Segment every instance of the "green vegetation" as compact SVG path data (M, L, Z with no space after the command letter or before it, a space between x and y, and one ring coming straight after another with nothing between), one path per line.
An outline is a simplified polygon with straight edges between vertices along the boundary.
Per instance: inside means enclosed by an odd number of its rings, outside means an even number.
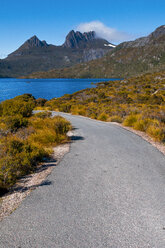
M33 96L29 94L24 94L24 95L16 97L10 100L6 100L0 104L0 192L3 192L14 184L18 178L32 172L36 169L37 164L42 161L44 157L48 157L52 152L52 146L68 141L66 133L70 130L71 126L69 122L60 116L52 117L50 112L46 112L38 113L33 115L32 111L35 106L43 105L43 100L35 100Z
M161 142L165 142L165 72L155 73L118 81L103 82L98 84L97 88L82 90L70 95L67 94L60 98L51 100L45 103L45 108L49 108L50 110L54 110L72 113L72 114L81 115L104 121L115 121L138 130L145 132L156 140Z

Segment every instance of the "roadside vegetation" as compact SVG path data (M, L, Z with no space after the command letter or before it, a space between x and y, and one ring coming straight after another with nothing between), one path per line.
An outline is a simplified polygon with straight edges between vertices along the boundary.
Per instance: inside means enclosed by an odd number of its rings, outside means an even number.
M148 74L123 80L98 83L98 86L95 88L83 90L70 95L65 95L60 98L47 101L44 105L46 109L71 113L77 115L81 115L103 121L117 122L129 127L145 132L157 141L165 143L165 71L157 73Z
M12 186L19 178L34 171L38 163L42 162L44 158L49 157L52 152L52 147L64 142L68 141L67 133L71 127L70 123L62 117L58 116L52 118L51 114L48 110L60 111L89 117L97 120L115 122L121 123L126 126L145 132L155 140L165 144L165 71L157 73L148 74L123 80L98 83L97 87L80 91L73 94L67 94L62 97L48 101L41 98L36 100L31 94L25 94L3 102L0 105L0 191L1 193ZM39 109L45 109L46 111L33 114L32 112L34 108Z
M10 100L5 101L0 104L0 192L1 194L10 188L16 181L19 178L34 171L38 163L42 162L44 158L46 158L50 156L52 152L52 147L62 143L68 141L67 132L70 130L71 126L69 122L60 116L52 117L50 112L44 112L38 113L33 115L32 112L35 106L43 106L47 100L43 99L39 99L35 100L33 96L29 94L23 94L25 95L18 96Z

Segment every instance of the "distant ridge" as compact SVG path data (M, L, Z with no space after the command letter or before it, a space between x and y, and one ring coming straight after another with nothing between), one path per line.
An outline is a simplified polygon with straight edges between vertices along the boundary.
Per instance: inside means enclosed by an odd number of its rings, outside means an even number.
M164 42L165 30L165 25L161 25L163 26L158 27L156 30L146 37L139 38L134 41L126 42L120 44L120 47L124 48L133 47L141 47L149 45L159 44L163 42ZM161 39L162 37L162 41Z
M51 77L58 78L64 77L65 78L86 78L84 77L93 78L101 78L122 77L120 78L126 77L135 76L142 73L160 71L165 69L165 25L162 25L149 35L135 40L134 41L124 42L120 44L113 49L108 52L105 56L96 60L90 61L87 63L82 63L74 66L70 68L60 69L55 69L48 72L43 72L35 73L29 76L30 77L42 78L46 77L47 78Z
M27 75L33 72L38 71L47 71L54 68L60 68L69 67L79 63L86 62L97 59L102 57L109 51L114 47L109 42L104 39L97 38L94 31L90 32L83 33L73 30L68 33L64 44L60 46L56 46L51 44L47 44L47 41L42 41L35 35L30 38L15 51L8 55L7 59L0 60L0 75L3 76L15 77Z

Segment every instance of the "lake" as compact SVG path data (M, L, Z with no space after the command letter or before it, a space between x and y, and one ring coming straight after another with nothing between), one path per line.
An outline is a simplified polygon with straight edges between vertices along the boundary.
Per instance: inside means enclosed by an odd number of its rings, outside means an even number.
M48 100L49 100L55 97L60 97L64 95L65 94L70 94L83 89L96 87L96 85L90 83L96 83L106 81L114 81L118 79L26 79L4 78L0 78L0 102L14 97L25 93L29 93L31 94L36 98L44 98Z

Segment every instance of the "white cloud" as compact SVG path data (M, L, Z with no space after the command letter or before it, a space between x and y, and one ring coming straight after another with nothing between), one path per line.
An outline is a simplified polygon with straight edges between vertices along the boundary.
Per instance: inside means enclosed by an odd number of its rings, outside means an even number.
M97 21L91 21L93 22L83 23L79 24L76 29L77 30L81 32L84 32L95 31L97 36L101 38L103 38L109 41L110 42L120 42L129 40L134 37L124 32L119 31L113 28L107 26L102 23L103 22Z

